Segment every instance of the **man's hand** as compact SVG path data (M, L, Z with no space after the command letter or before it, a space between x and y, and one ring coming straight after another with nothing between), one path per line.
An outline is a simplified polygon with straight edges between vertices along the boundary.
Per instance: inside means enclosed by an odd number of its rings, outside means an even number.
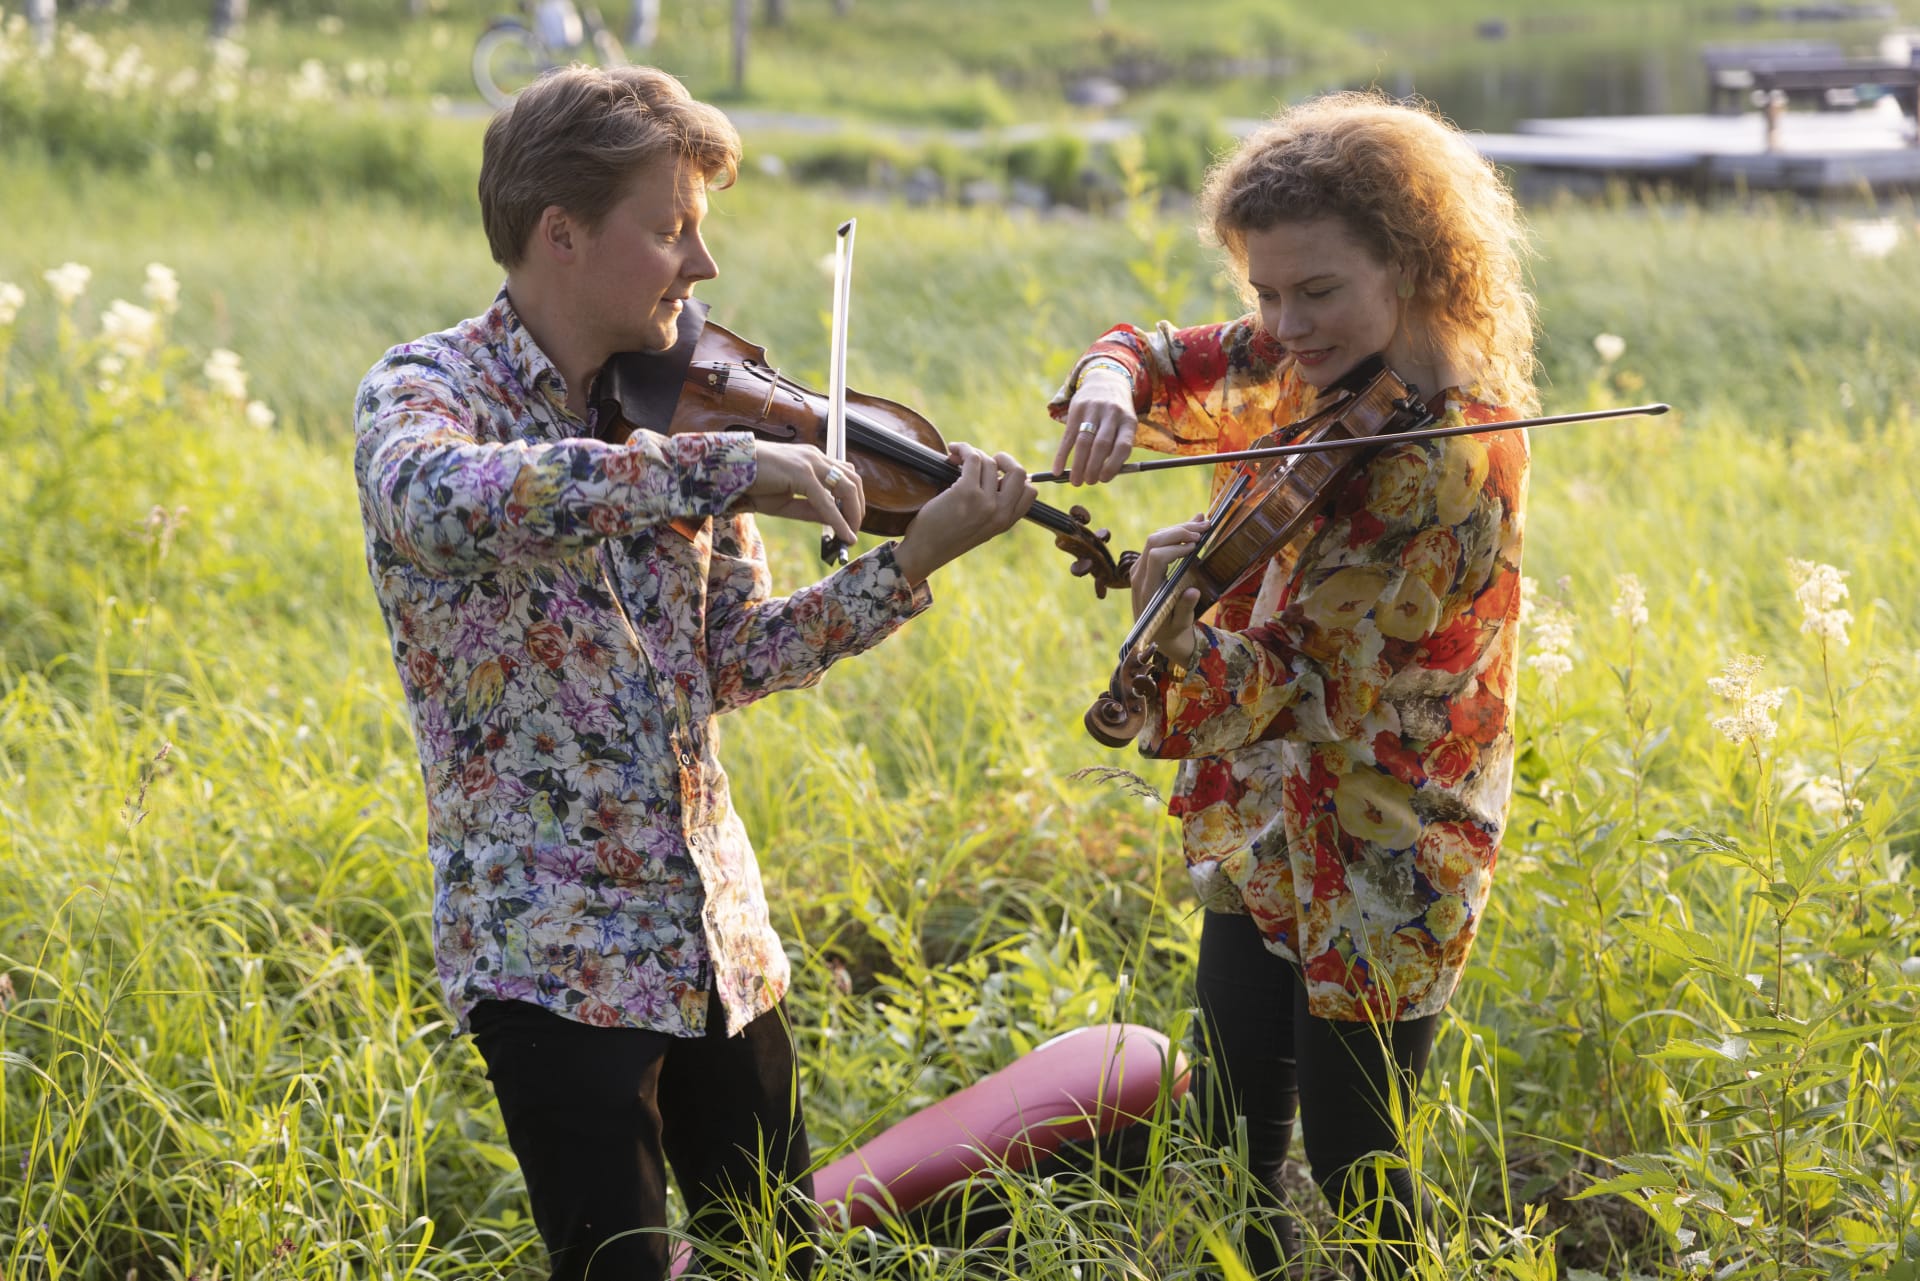
M808 446L765 441L755 441L756 477L736 507L771 517L815 521L831 529L840 541L850 546L857 541L857 531L864 514L864 493L860 478L849 463L832 463L822 451Z
M1065 421L1065 430L1053 463L1054 472L1065 470L1071 456L1070 482L1075 485L1113 481L1130 453L1137 428L1132 384L1126 377L1109 368L1094 367L1083 376L1069 406Z
M961 476L952 486L923 505L895 549L896 564L911 583L919 584L936 569L1009 528L1027 513L1038 493L1019 464L1007 453L990 456L968 444L954 443L949 450L949 460L961 466Z
M1175 563L1201 546L1208 524L1205 516L1201 515L1181 524L1157 531L1148 536L1131 572L1132 605L1136 619L1143 612ZM1161 623L1147 639L1171 662L1183 668L1190 662L1196 647L1195 622L1200 591L1196 586L1181 589L1177 599L1165 613Z

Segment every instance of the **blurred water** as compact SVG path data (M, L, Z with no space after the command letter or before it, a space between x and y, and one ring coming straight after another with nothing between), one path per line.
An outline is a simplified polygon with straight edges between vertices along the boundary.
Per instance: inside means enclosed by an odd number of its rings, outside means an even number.
M1847 21L1802 22L1742 17L1748 10L1673 7L1653 13L1609 14L1603 7L1588 17L1564 17L1497 25L1498 35L1491 38L1471 25L1376 38L1374 65L1344 76L1342 87L1377 86L1399 95L1419 93L1464 128L1501 131L1528 117L1690 113L1708 110L1708 80L1702 54L1710 47L1761 46L1783 42L1830 47L1844 56L1906 55L1905 35L1920 24L1920 6L1861 6L1861 16ZM1288 84L1288 93L1335 86Z

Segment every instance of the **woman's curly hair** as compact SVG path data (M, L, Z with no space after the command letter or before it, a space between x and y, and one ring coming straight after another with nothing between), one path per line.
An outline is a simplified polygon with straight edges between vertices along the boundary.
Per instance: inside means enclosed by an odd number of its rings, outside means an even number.
M1439 357L1468 370L1489 399L1530 413L1538 407L1534 385L1534 304L1523 266L1528 247L1516 200L1497 172L1456 129L1424 104L1403 104L1377 92L1343 92L1313 99L1282 111L1210 169L1200 197L1201 230L1221 244L1244 281L1247 263L1246 236L1281 224L1336 216L1381 262L1403 267L1414 289L1411 301Z

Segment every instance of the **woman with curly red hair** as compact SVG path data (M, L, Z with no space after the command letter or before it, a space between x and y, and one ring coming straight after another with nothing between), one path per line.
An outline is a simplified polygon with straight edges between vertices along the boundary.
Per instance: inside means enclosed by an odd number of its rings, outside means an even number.
M1428 1208L1405 1162L1399 1127L1487 903L1509 801L1520 560L1528 458L1525 432L1505 431L1386 445L1371 451L1301 536L1199 623L1191 588L1152 638L1158 699L1150 702L1142 753L1182 760L1170 809L1183 823L1183 850L1205 911L1196 982L1208 1068L1209 1134L1227 1148L1245 1117L1248 1161L1273 1212L1244 1245L1256 1272L1276 1276L1297 1250L1295 1225L1279 1209L1280 1173L1298 1117L1313 1174L1335 1208L1377 1245L1376 1276L1401 1272ZM1090 346L1049 408L1068 425L1056 461L1078 483L1111 480L1135 445L1188 455L1234 449L1310 414L1317 396L1377 354L1448 425L1491 424L1533 411L1533 309L1523 274L1524 235L1512 193L1459 132L1427 110L1371 94L1337 94L1284 110L1211 170L1201 198L1202 227L1224 250L1254 309L1236 320L1187 328L1117 326ZM1135 611L1206 529L1201 518L1150 535L1133 577Z

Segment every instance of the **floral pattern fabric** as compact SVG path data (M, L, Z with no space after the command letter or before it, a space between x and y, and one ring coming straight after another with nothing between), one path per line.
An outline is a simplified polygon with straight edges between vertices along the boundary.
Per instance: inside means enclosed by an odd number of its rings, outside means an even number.
M786 599L772 599L763 547L751 516L729 512L755 477L755 444L748 433L634 437L613 446L565 408L567 389L502 292L487 312L454 328L393 348L369 371L357 394L355 463L369 564L421 756L435 884L433 927L438 974L461 1024L482 999L524 1000L582 1022L702 1035L710 989L719 991L730 1033L774 1005L789 985L788 960L770 923L755 854L733 806L717 753L717 715L774 691L811 685L834 660L874 645L931 601L897 570L889 543Z
M1441 1010L1457 985L1489 895L1510 796L1520 560L1528 463L1526 433L1512 430L1382 447L1334 496L1297 555L1272 564L1244 622L1225 609L1214 615L1185 674L1161 676L1162 702L1150 707L1141 752L1184 760L1173 804L1195 880L1210 907L1232 891L1274 951L1300 964L1315 1016L1351 1020L1416 1018ZM1125 327L1108 333L1089 353L1121 359L1134 374L1142 442L1193 451L1205 424L1252 418L1218 434L1223 449L1299 418L1313 394L1276 355L1262 360L1256 321L1249 317L1223 325L1148 334ZM1478 399L1471 390L1446 392L1443 423L1465 425L1512 419L1513 411ZM1262 396L1250 385L1264 377L1276 386Z

